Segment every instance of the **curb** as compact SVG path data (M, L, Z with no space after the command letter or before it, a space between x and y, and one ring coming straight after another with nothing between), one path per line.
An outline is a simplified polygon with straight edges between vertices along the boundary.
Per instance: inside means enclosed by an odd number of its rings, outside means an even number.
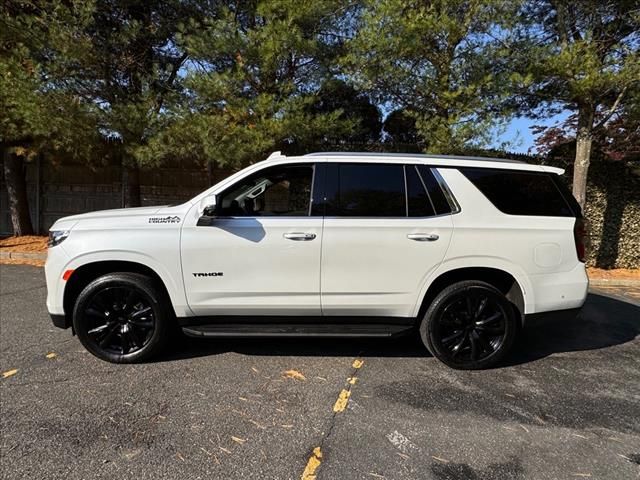
M608 287L606 286L615 287L623 286L634 287L640 287L640 280L630 279L589 279L589 287Z
M46 253L32 253L10 252L0 252L0 259L12 259L35 260L40 260L44 261L48 258Z

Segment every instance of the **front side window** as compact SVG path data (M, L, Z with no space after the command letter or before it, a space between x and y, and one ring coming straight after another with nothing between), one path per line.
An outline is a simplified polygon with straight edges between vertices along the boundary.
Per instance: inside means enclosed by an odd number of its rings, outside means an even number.
M230 187L220 195L218 202L219 215L224 216L244 217L279 216L309 216L309 211L314 167L309 164L300 164L269 167L251 175Z

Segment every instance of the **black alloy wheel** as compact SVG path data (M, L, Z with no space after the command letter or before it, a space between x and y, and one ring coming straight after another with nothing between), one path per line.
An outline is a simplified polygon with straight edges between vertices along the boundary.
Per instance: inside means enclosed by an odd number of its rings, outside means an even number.
M142 293L131 287L108 287L96 292L88 303L84 313L87 324L87 334L97 347L109 353L124 355L136 352L148 344L155 328L155 320L153 310L149 302Z
M147 359L160 350L167 341L171 309L163 291L154 280L144 275L132 273L111 273L98 278L87 285L78 297L73 314L73 325L78 337L87 350L99 358L113 363L130 363Z
M435 357L454 368L463 369L471 369L486 368L498 362L512 346L517 329L517 320L514 307L503 294L492 286L483 282L465 281L447 287L436 297L427 312L421 326L421 335L427 347Z

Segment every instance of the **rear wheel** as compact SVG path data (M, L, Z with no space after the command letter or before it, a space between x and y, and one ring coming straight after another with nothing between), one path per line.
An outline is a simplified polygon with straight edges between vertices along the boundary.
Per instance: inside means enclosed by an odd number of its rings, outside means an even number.
M73 325L78 338L88 351L103 360L116 363L130 363L145 360L159 352L166 343L170 330L171 310L164 293L151 278L144 275L132 273L113 273L97 278L83 289L76 302L73 315Z
M421 340L433 355L448 366L458 369L479 369L491 367L500 361L510 350L514 342L518 328L518 322L513 305L500 291L488 283L479 281L462 281L449 286L439 293L428 308L420 326Z

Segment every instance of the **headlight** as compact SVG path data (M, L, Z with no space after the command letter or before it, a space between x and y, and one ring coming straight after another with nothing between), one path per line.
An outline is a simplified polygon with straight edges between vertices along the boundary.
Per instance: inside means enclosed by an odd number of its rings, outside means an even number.
M55 246L61 243L69 236L70 232L69 230L60 230L58 231L49 231L48 247L50 248Z

